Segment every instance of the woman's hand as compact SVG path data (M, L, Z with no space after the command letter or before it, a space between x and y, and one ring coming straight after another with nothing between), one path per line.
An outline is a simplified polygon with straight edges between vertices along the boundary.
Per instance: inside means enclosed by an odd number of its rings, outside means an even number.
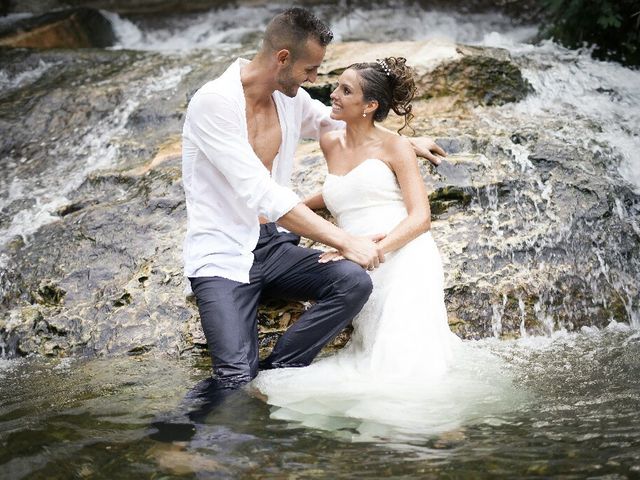
M383 232L369 237L351 236L345 244L346 246L337 251L329 251L321 254L318 261L321 263L326 263L343 259L348 259L358 264L368 270L373 270L385 261L383 249L380 246L380 241L387 237Z
M319 262L322 263L327 263L331 261L337 261L346 258L337 251L333 250L334 251L328 251L321 254L319 258Z

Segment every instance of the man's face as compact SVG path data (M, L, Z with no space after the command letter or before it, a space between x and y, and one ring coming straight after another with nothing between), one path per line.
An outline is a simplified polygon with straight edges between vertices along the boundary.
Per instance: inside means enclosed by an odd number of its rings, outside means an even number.
M298 55L294 62L289 61L287 65L280 71L277 77L278 86L278 90L290 97L294 97L297 93L300 86L307 81L312 83L316 81L318 69L324 57L326 48L322 46L315 40L308 39L304 47L300 48Z

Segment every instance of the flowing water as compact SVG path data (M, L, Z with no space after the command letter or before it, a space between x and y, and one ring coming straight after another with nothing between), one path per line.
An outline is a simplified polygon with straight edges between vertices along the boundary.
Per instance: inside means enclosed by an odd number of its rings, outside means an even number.
M640 334L623 324L613 324L604 330L585 328L579 333L556 332L553 336L506 341L488 340L470 343L469 347L488 353L504 368L495 375L510 377L511 386L475 402L464 400L474 396L468 384L458 383L450 402L467 410L460 421L444 426L438 409L427 409L426 417L419 419L423 427L410 430L393 429L393 421L373 431L372 425L336 418L332 427L312 428L290 420L280 420L261 399L242 391L224 398L203 400L197 395L208 391L198 382L208 375L207 360L190 358L179 360L151 356L82 360L53 360L35 359L5 360L0 363L0 446L0 478L492 478L496 477L631 478L640 475Z
M627 314L603 329L586 327L574 334L559 330L539 312L548 329L546 337L527 337L523 318L522 339L514 341L487 340L467 343L468 350L483 353L474 368L484 389L493 387L493 394L480 397L463 375L451 381L447 395L438 397L444 409L426 408L410 429L395 421L367 423L349 417L319 421L288 416L268 406L254 394L242 391L224 398L202 400L208 390L199 382L209 375L208 359L193 356L180 359L148 355L93 359L0 359L0 478L478 478L491 477L640 478L640 314L636 308L638 294L621 281L620 293L627 298ZM354 9L342 5L316 8L330 22L339 41L367 39L373 41L446 37L457 42L506 48L537 92L523 101L479 114L484 124L499 133L513 123L552 125L559 118L568 120L553 134L565 143L599 149L612 160L611 169L640 194L640 73L611 62L593 61L587 51L567 50L552 42L529 43L537 28L513 25L508 18L495 14L458 14L423 10L419 7ZM18 235L28 240L29 234L55 218L55 210L67 202L67 197L93 170L118 165L118 139L132 113L148 95L159 92L168 96L194 65L175 63L181 55L224 55L237 48L254 49L261 29L279 6L237 7L207 14L185 15L161 21L131 21L107 12L120 39L116 48L148 51L167 56L167 68L147 81L132 83L120 108L77 134L72 144L51 142L61 163L46 173L0 178L0 207L23 204L8 224L0 225L0 245ZM57 68L56 62L42 62L20 71L0 70L0 87L5 91L29 86ZM508 146L513 152L512 166L537 188L535 201L542 205L550 199L529 161L526 146ZM488 187L482 208L497 235L501 235L496 193ZM637 206L618 202L617 214L639 232ZM499 336L504 302L493 306L492 330ZM9 171L20 171L30 158L9 158ZM615 268L603 261L601 273L616 282ZM459 359L461 368L474 356Z

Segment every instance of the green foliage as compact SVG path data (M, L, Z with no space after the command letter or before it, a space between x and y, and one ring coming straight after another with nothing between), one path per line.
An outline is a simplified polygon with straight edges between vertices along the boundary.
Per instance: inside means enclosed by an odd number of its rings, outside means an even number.
M573 48L580 47L584 45L593 46L593 53L595 57L603 59L613 59L621 61L627 65L640 66L640 0L543 0L544 10L544 15L548 24L542 31L543 36L553 38L563 44Z

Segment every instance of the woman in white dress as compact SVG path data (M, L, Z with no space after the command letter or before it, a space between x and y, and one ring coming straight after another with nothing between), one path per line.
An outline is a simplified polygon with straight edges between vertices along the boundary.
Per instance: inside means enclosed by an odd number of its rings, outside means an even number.
M332 118L345 121L346 129L325 134L320 143L329 171L321 194L306 201L311 208L327 207L335 217L339 226L349 232L360 235L387 234L379 243L387 261L371 274L375 290L363 311L354 321L354 333L349 352L358 352L359 368L389 379L424 377L442 374L451 355L451 345L457 338L449 331L443 293L443 270L438 251L430 232L430 213L428 197L413 148L407 139L379 127L375 124L385 119L391 109L404 117L406 128L411 118L411 101L416 91L412 69L405 64L405 59L392 57L372 63L360 63L351 66L341 75L337 87L332 94ZM321 261L332 261L340 258L336 252L321 256Z
M387 234L379 243L385 254L385 262L370 273L374 287L368 302L353 322L354 329L349 343L335 355L320 359L308 367L263 371L252 384L267 397L267 402L279 408L271 415L325 428L355 428L361 433L372 425L390 424L407 429L428 417L442 428L448 428L445 412L452 407L449 387L444 379L460 340L449 329L444 301L442 261L430 231L430 212L427 193L414 152L408 140L377 126L391 110L405 118L405 128L411 117L411 101L416 91L412 69L405 64L405 59L391 57L376 62L354 64L344 71L332 96L332 118L346 122L346 130L327 133L320 142L329 171L321 194L306 200L307 205L315 209L326 206L343 229L355 235ZM326 252L319 261L345 261L335 252ZM434 396L438 387L446 390ZM424 410L435 412L435 418Z

